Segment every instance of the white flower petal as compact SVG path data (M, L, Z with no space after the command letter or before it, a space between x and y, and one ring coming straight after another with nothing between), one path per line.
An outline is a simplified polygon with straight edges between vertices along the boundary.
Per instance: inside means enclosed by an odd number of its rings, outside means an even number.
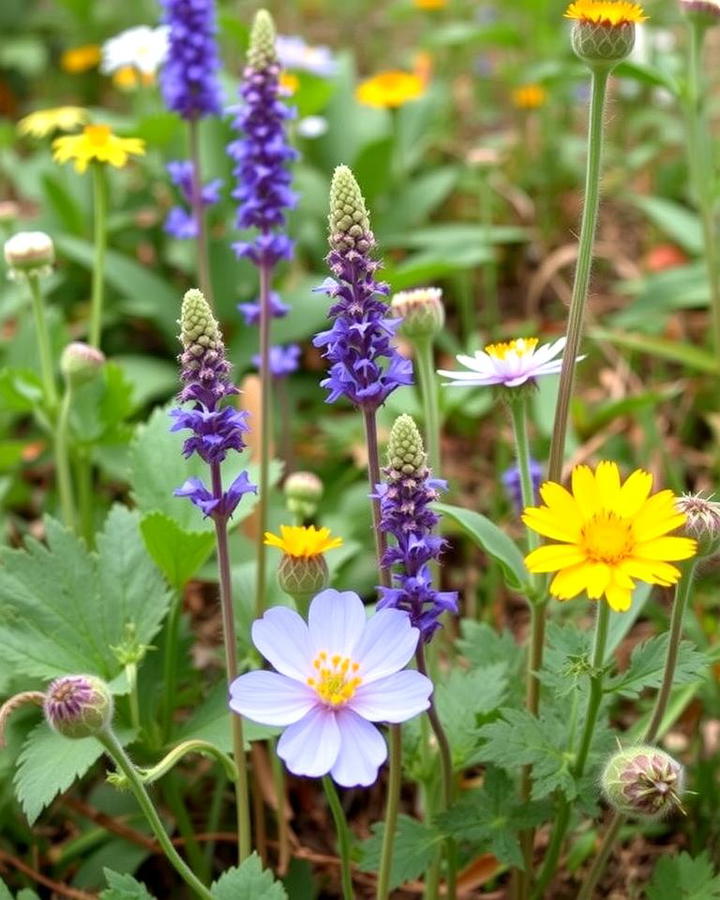
M311 688L283 675L267 671L257 670L245 674L235 679L230 686L230 707L239 714L261 724L285 726L295 723L305 716L318 702L318 697Z
M360 666L358 676L362 678L362 683L367 684L394 673L404 667L412 656L416 648L419 635L418 629L411 626L407 613L396 609L382 609L374 614L366 623L363 635L354 650L353 658Z
M341 735L341 746L336 760L331 770L331 775L336 782L344 787L369 786L376 781L379 768L387 757L387 749L384 738L376 728L346 707L336 713Z
M285 762L289 770L295 774L313 777L319 777L328 773L335 763L340 750L341 738L335 712L324 706L317 706L301 720L287 728L278 741L277 753Z
M329 588L315 596L310 605L308 621L310 639L314 652L327 651L330 655L338 654L344 657L352 656L354 648L361 636L365 627L366 617L364 605L357 594L350 591L340 592Z
M256 647L278 672L303 683L312 672L312 663L313 655L307 625L298 613L285 607L273 607L265 613L261 619L255 621L252 626L252 640Z
M361 684L347 705L368 721L398 723L406 721L429 707L429 698L433 690L433 684L427 677L414 670L403 670L368 684Z

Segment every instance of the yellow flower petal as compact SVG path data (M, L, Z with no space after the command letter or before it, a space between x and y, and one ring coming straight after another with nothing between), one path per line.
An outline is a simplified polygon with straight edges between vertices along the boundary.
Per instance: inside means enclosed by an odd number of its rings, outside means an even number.
M627 575L650 584L657 584L663 586L671 586L679 580L681 573L679 569L667 562L655 560L646 560L638 558L632 558L623 561L620 566L621 571Z
M632 591L618 586L614 584L610 584L606 590L605 595L610 608L618 612L625 612L630 608L632 600Z
M559 599L564 600L573 598L586 589L587 582L586 577L588 566L584 563L563 570L557 573L550 585L550 592Z
M629 518L635 516L646 500L652 487L653 477L650 473L643 470L636 470L627 479L620 489L617 505L617 510L621 515Z
M645 542L661 536L685 524L686 516L682 513L678 512L674 504L675 497L672 491L664 490L650 497L643 505L633 519L634 531L638 542Z
M567 489L557 483L548 481L542 484L540 488L540 495L544 503L553 510L554 513L566 520L574 520L579 527L582 518L580 508L577 502Z
M633 552L634 556L646 559L672 561L684 560L694 556L697 550L697 542L690 538L670 536L656 538L650 541L638 543L635 547Z
M522 515L522 521L530 528L543 536L572 543L579 539L580 522L557 515L555 511L546 507L528 507Z
M599 501L605 509L616 509L620 490L620 475L618 467L616 463L609 461L603 461L598 464L595 473L595 481L597 494Z
M586 564L586 588L589 599L597 599L601 597L612 580L612 570L607 564L603 563Z
M526 556L525 563L530 573L542 573L555 571L579 564L584 561L585 557L578 547L572 545L550 544L536 549Z
M599 503L595 477L592 471L588 466L581 465L574 468L572 474L572 492L577 502L583 516L588 519L597 511Z

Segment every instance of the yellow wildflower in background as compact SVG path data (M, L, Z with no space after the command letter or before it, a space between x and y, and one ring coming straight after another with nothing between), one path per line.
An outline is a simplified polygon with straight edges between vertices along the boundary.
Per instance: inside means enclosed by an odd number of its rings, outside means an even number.
M380 73L360 83L356 90L356 98L362 104L378 108L398 108L406 103L422 96L425 91L425 85L423 81L418 75L400 70L390 70Z
M299 78L296 74L284 71L281 71L279 78L279 86L284 89L288 95L294 94L297 90L300 83Z
M152 86L155 82L155 77L153 73L141 72L133 66L129 65L116 69L112 74L112 81L115 86L121 90L128 91L136 90L140 86L147 87Z
M38 110L22 118L17 124L17 130L20 135L42 138L54 131L71 131L87 121L88 113L86 109L74 106L63 106L60 107Z
M92 44L71 48L63 52L60 58L60 65L63 70L72 74L78 74L89 70L95 67L99 64L101 57L101 49L99 45Z
M448 4L449 0L413 0L414 7L424 10L437 10L445 8Z
M629 24L642 23L648 18L639 4L622 0L578 0L572 2L565 13L565 17L595 24L599 24L607 26L619 26Z
M266 545L278 547L289 556L306 558L320 555L327 551L341 546L343 542L341 537L331 537L330 529L325 527L318 529L314 526L291 526L281 525L281 537L266 531L264 541Z
M599 599L604 595L611 608L617 611L629 610L636 580L669 587L680 579L681 571L670 562L691 558L697 551L697 541L684 537L666 535L686 523L686 516L677 510L675 495L668 489L650 496L653 480L651 473L636 469L621 485L618 467L614 462L601 462L594 472L586 465L577 466L572 473L572 493L557 483L547 482L540 487L540 495L546 506L526 508L522 518L527 526L542 535L563 542L543 546L531 552L524 560L531 573L557 572L550 586L551 594L561 600L571 599L586 590L589 599Z
M514 106L519 109L534 109L542 107L547 102L547 91L541 85L533 83L529 83L517 87L512 92L512 101Z
M76 172L84 173L90 161L106 163L119 168L125 166L131 155L143 155L145 151L145 141L137 138L122 138L114 135L108 125L85 125L82 134L56 138L53 143L53 158L60 164L74 159Z

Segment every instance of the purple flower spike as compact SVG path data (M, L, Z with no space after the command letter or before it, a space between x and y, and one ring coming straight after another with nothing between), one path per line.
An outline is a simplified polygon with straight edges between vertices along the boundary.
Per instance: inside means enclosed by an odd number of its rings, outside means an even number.
M215 515L224 518L230 518L244 494L249 493L257 493L257 487L250 483L246 472L241 472L226 491L219 498L210 493L199 478L190 478L179 488L174 491L174 496L186 497L203 512L205 517Z
M525 507L522 497L521 478L519 469L517 465L513 465L502 474L501 480L509 498L518 512L521 513ZM543 476L542 466L537 461L530 459L530 472L533 488L533 496L536 498Z
M177 239L193 239L197 237L198 231L197 223L192 213L181 206L176 206L170 210L165 222L164 231ZM184 200L188 205L192 205L193 179L193 165L191 161L173 161L167 164L166 168L173 184L178 187ZM201 188L201 205L206 207L217 203L220 197L220 190L223 183L221 179L213 179Z
M286 236L270 234L275 229L285 225L287 210L295 205L296 196L290 187L292 177L287 165L297 157L297 152L287 142L284 123L295 114L278 99L280 68L275 49L275 29L270 14L261 9L254 18L247 64L239 94L242 102L232 127L243 135L226 149L234 163L233 173L237 179L237 186L231 195L238 201L237 224L239 229L256 228L262 233L251 242L239 242L233 246L237 255L247 257L256 265L272 265L292 254L292 244Z
M298 370L301 350L298 344L291 344L286 346L278 345L270 347L269 354L270 371L274 378L284 378ZM260 355L254 355L252 359L253 364L259 368L261 363Z
M259 323L261 309L259 297L257 301L237 304L237 309L243 315L246 325L255 325ZM282 302L278 293L272 290L269 294L270 315L275 318L283 318L290 310L290 306Z
M373 722L402 723L428 708L433 683L417 671L403 669L412 656L420 636L403 611L384 609L367 620L363 603L355 592L330 590L321 591L311 602L307 624L296 612L284 607L273 607L251 626L254 645L277 671L252 671L237 678L230 686L230 707L237 713L265 725L286 726L276 749L291 773L318 778L328 773L342 787L373 785L387 754L385 741Z
M312 343L325 349L323 354L331 364L328 377L320 383L329 391L326 402L332 403L343 395L356 406L369 411L376 410L397 386L412 384L412 363L399 355L391 341L402 320L390 318L387 304L380 298L389 292L388 286L375 280L374 274L381 264L370 256L375 244L364 199L352 172L345 165L335 169L330 194L330 253L326 259L335 278L326 279L319 289L334 301L329 310L329 317L335 320L332 328L317 335Z
M457 613L457 592L437 592L432 585L429 563L438 559L444 545L443 539L431 533L440 518L429 505L447 485L442 479L431 479L420 434L412 418L403 414L395 422L391 431L388 448L389 466L384 470L387 482L377 486L376 496L380 501L381 515L380 530L395 537L395 545L387 548L382 560L384 566L400 565L403 571L393 574L393 581L398 587L381 587L378 609L397 608L407 612L413 625L419 629L424 642L429 641L440 626L439 617L445 612Z
M221 89L216 75L220 67L215 37L216 31L215 13L213 0L160 0L165 12L163 20L169 27L169 43L167 59L161 71L160 77L163 96L167 107L187 120L194 120L221 112Z

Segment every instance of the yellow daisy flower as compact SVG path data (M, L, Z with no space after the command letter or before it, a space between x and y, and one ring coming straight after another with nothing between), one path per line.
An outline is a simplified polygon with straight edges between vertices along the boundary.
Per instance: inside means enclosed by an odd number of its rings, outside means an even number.
M56 162L64 163L71 159L75 161L75 171L82 173L86 171L89 162L94 161L105 163L120 168L126 165L130 155L145 155L145 141L137 138L122 138L114 135L108 125L85 125L82 134L59 137L53 141L53 155Z
M300 82L299 78L296 74L285 71L281 71L279 78L279 84L289 96L295 94L298 89Z
M71 48L63 52L60 58L60 65L63 70L72 74L78 74L89 70L95 67L99 64L101 57L101 49L99 45L92 44Z
M306 558L321 555L327 551L341 546L343 542L341 537L331 537L330 529L325 527L318 529L313 526L291 526L281 525L281 537L266 531L264 541L266 545L278 547L288 556L300 558Z
M437 10L445 8L448 4L448 0L413 0L414 7L424 10Z
M417 74L396 70L390 70L380 73L360 83L356 90L356 98L362 104L378 108L398 108L406 103L422 96L425 92L425 85L423 81Z
M42 138L56 130L65 131L71 131L87 121L88 113L86 109L75 106L63 106L61 107L38 110L22 118L17 124L19 134Z
M676 583L682 572L670 562L691 558L696 552L698 543L690 538L666 535L686 523L687 517L676 508L676 498L670 489L651 495L653 476L642 470L635 470L622 485L617 464L608 461L599 463L594 473L587 465L577 466L572 473L572 493L557 483L547 482L539 489L544 506L526 508L522 518L527 526L543 536L562 542L543 546L529 553L524 562L532 573L557 572L550 586L551 594L561 600L570 599L585 591L590 599L605 597L612 610L625 611L630 607L635 580L666 586Z
M639 4L622 0L577 0L570 4L565 14L566 18L607 26L618 26L630 24L642 23L648 18Z
M134 66L128 65L116 69L112 74L112 81L114 86L124 91L132 91L141 87L147 87L152 86L155 82L155 77L153 73L142 72Z
M534 109L542 107L547 102L547 93L544 87L538 84L528 83L517 87L513 90L511 95L513 105L519 109Z

